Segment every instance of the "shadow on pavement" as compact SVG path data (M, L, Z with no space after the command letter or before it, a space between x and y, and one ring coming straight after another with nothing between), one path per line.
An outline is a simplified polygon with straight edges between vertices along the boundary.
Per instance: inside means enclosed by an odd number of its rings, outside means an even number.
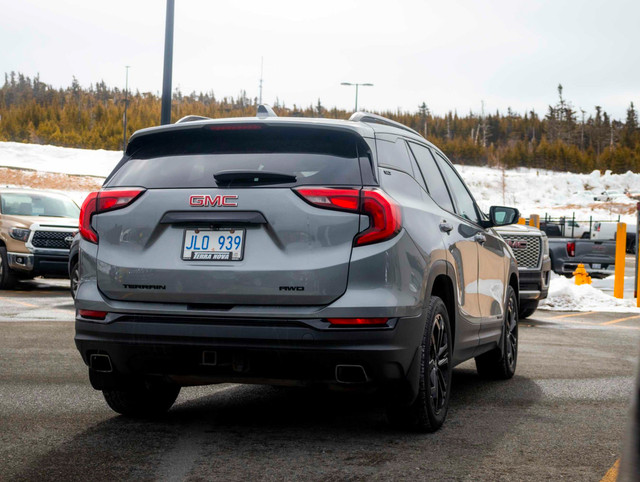
M526 415L526 408L536 402L543 394L533 381L519 376L506 382L481 380L472 369L456 369L454 378L450 412L445 427L435 434L400 433L386 426L383 407L371 396L306 389L279 389L261 386L234 386L218 392L178 402L163 419L152 421L138 421L115 416L86 430L36 461L19 479L70 480L91 478L97 480L131 478L137 479L184 478L189 474L208 479L243 480L253 477L280 479L311 478L365 478L371 476L409 477L417 467L436 464L442 475L456 476L467 465L468 474L474 473L474 464L480 463ZM207 389L185 389L187 399L191 390L202 391Z

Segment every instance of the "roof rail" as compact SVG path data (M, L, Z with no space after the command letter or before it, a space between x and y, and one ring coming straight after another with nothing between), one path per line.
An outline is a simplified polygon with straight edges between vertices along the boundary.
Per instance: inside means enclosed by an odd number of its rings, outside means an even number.
M211 118L202 116L194 115L187 115L175 122L175 124L179 124L189 122L205 120L212 120Z
M258 105L256 117L260 118L277 117L278 117L271 107L265 104L262 104Z
M386 125L394 127L408 131L422 137L418 132L398 122L389 119L382 116L366 112L359 111L354 113L349 119L351 121L357 122L374 123Z

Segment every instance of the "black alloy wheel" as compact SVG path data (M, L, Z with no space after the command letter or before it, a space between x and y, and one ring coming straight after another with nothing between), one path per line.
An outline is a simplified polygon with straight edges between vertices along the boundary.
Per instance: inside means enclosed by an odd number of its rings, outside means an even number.
M505 315L500 345L490 351L475 357L476 365L479 375L487 378L500 379L511 379L515 373L517 363L518 343L518 306L516 294L513 288L510 285L507 289L507 302L505 308Z
M452 374L452 339L448 312L444 303L439 297L431 296L427 309L426 323L421 346L420 373L418 391L416 398L411 405L392 404L387 407L387 419L392 426L405 430L421 432L434 432L442 426L446 418L451 390Z
M432 408L437 415L443 410L448 399L450 384L450 373L451 369L449 345L449 339L448 326L445 322L441 313L437 313L435 317L432 327L428 370L429 386Z
M76 260L72 266L70 273L70 289L72 298L75 300L78 286L79 278L79 270L78 261Z

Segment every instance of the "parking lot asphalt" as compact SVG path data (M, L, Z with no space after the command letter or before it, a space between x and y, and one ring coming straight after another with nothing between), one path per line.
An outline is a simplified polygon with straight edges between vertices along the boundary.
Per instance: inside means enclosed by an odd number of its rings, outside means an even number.
M521 323L517 376L506 382L487 382L478 378L472 361L455 368L450 412L443 428L435 434L408 434L392 430L385 425L383 408L370 396L300 389L278 389L266 386L223 385L185 388L168 416L156 421L132 421L110 412L100 393L90 387L86 371L73 342L73 306L68 295L68 281L39 281L23 283L17 292L0 291L0 480L117 480L121 479L204 480L392 480L600 480L620 457L637 362L640 337L640 315L613 313L580 313L541 311Z

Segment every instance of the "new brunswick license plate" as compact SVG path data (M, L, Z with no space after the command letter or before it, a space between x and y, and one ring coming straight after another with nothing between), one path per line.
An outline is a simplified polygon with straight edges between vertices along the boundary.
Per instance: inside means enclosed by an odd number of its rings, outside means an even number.
M243 259L245 231L244 229L227 229L223 230L209 229L185 229L182 256L182 260L207 261L239 261Z

